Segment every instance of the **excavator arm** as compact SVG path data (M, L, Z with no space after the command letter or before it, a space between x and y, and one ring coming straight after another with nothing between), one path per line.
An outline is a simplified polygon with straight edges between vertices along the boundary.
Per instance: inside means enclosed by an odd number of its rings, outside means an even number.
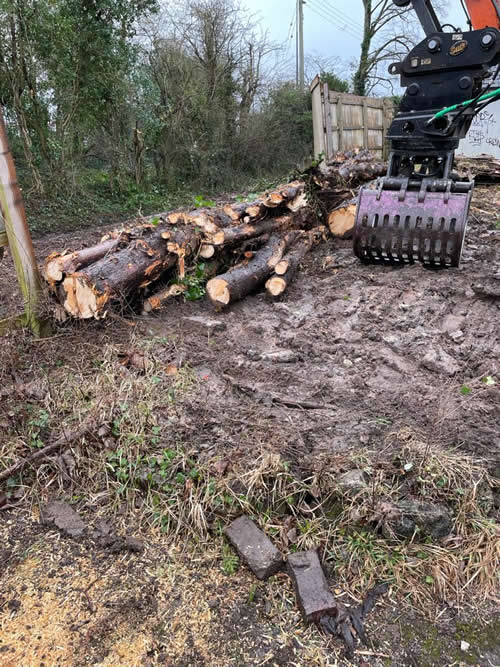
M364 261L395 264L412 263L416 260L432 266L459 266L473 186L473 182L460 180L453 170L454 155L460 140L465 137L475 115L488 104L500 98L500 87L495 82L500 70L500 0L465 0L472 30L444 32L429 0L392 0L397 6L404 7L412 4L427 37L415 46L401 62L390 63L389 74L399 74L401 83L406 90L387 135L391 146L387 176L380 180L377 190L362 189L359 196L354 235L354 253Z
M465 0L465 4L470 18L471 25L474 30L478 30L483 28L490 27L500 29L500 0Z

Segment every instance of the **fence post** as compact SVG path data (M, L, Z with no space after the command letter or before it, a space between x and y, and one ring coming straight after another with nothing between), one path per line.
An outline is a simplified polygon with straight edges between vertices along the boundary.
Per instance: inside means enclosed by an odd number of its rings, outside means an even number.
M382 156L384 160L388 159L389 149L389 143L387 138L387 134L392 121L393 116L394 112L394 105L392 101L385 97L383 100L383 156Z
M0 210L5 228L5 233L13 260L24 303L24 316L15 316L6 320L11 322L12 326L23 324L29 326L37 337L48 334L48 326L40 320L37 309L41 292L41 281L37 265L32 241L27 224L22 197L17 181L16 172L9 146L2 112L0 108Z
M368 118L368 114L367 99L364 97L362 101L362 107L363 129L363 139L364 149L369 149L369 135Z
M327 83L325 82L322 87L323 93L323 100L324 122L326 137L326 142L325 161L328 162L333 155L333 137L332 122L330 100L330 91Z

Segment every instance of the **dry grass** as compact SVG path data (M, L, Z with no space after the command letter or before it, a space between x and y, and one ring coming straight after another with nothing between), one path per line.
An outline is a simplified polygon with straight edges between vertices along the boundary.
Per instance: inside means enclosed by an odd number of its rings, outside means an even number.
M232 457L231 452L201 451L198 443L203 434L186 420L198 393L198 380L189 367L172 363L179 357L175 341L140 337L129 325L113 323L112 339L104 325L86 330L87 340L81 345L81 330L76 327L50 341L36 343L10 338L2 351L9 362L3 369L4 385L15 380L20 367L32 376L39 389L38 398L27 402L12 394L0 417L4 425L0 456L4 465L42 446L63 429L70 429L92 414L96 420L96 438L75 444L67 453L67 462L55 458L9 481L10 501L27 500L37 505L56 493L69 495L81 509L98 506L128 514L172 537L188 535L204 547L215 538L220 551L222 528L227 521L245 511L286 551L319 547L340 588L359 598L375 581L388 580L395 590L432 614L434 600L493 599L497 591L500 560L500 538L496 522L487 516L487 491L493 483L483 463L461 453L432 447L410 429L390 434L379 451L365 449L297 461L287 460L267 442L255 442L248 454ZM441 543L387 540L379 531L385 506L409 491L417 498L449 505L453 514L453 533ZM354 497L342 493L336 481L341 472L354 468L364 470L369 485ZM146 363L127 367L120 363L131 349ZM38 368L26 366L39 352Z

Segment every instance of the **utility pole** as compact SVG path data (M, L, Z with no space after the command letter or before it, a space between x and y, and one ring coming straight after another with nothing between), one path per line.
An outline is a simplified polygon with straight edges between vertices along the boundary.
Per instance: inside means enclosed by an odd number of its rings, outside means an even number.
M305 83L304 78L304 35L303 30L304 24L303 5L305 4L305 0L297 0L296 11L296 86L303 92Z

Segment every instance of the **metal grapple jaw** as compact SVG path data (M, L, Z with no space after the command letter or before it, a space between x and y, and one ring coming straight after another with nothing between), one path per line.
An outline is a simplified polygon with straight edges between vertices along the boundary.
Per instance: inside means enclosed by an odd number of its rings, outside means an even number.
M456 182L450 179L424 179L419 182L404 178L381 178L377 190L362 188L359 194L354 231L354 252L363 261L372 263L409 264L419 261L428 266L443 267L459 267L473 186L471 182Z

